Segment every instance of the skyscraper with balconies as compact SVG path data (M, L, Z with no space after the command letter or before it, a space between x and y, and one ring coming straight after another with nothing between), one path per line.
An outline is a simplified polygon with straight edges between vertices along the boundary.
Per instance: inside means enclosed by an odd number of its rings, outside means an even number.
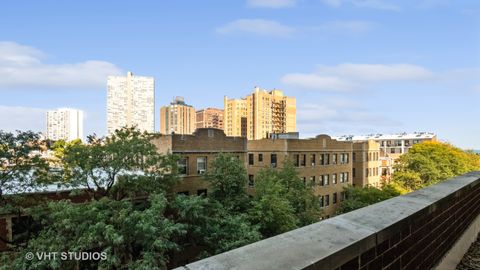
M83 138L83 111L75 109L65 108L59 108L59 109L47 111L46 116L46 138L52 140L61 140L70 141Z
M296 99L293 97L288 97L284 96L283 92L279 90L268 91L255 87L253 93L241 99L229 99L224 96L224 129L227 136L242 136L246 137L250 140L254 140L266 138L272 133L287 133L296 131Z
M117 129L124 127L137 127L140 131L144 131L153 133L155 129L154 124L154 113L155 102L154 77L134 76L132 72L128 72L126 77L122 76L109 76L107 82L107 131L109 135L113 133Z

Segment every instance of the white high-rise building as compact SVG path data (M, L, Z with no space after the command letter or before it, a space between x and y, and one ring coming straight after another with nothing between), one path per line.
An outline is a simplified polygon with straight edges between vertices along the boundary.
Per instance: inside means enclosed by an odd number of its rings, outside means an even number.
M56 140L61 140L70 141L83 138L83 111L75 109L65 108L59 108L59 109L47 111L46 116L46 124L47 122L46 135L47 139Z
M154 88L154 77L135 76L129 71L126 77L122 76L108 76L107 85L107 129L108 135L113 134L116 129L120 129L127 126L128 127L136 126L140 131L154 132L154 109L155 105L154 100L155 93Z

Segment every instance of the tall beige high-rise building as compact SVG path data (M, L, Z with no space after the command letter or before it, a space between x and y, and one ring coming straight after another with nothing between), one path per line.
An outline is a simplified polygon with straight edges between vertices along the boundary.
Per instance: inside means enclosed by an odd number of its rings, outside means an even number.
M205 108L207 109L203 109L196 112L196 128L213 128L222 129L223 131L224 126L223 121L224 123L224 112L222 109L212 108Z
M195 131L196 127L196 115L194 107L186 104L183 97L177 96L174 100L170 105L161 107L160 112L160 133L165 134L169 134L173 133L178 134L191 134Z
M46 116L46 138L52 140L61 140L70 141L83 138L83 111L75 109L65 108L59 108L61 109L51 110L47 111Z
M242 136L246 137L250 140L256 140L266 138L272 133L287 133L296 131L296 98L284 96L283 92L279 90L268 91L255 87L253 93L241 99L228 99L225 95L224 100L224 129L227 136Z
M109 76L107 82L107 131L110 136L116 129L120 129L126 126L129 127L136 126L139 130L153 133L155 129L154 124L155 118L154 113L155 102L154 77L134 76L132 72L128 72L126 77L122 76Z

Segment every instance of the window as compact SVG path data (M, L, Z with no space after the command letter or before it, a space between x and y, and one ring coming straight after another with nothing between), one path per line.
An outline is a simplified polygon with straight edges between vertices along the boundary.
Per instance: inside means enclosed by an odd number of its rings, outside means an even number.
M197 190L197 195L200 196L207 196L207 189L201 189Z
M255 182L254 181L254 175L248 175L248 186L250 187L254 187Z
M356 177L354 176L356 175L355 168L352 168L352 177Z
M303 177L301 178L304 185L306 185L306 177Z
M365 176L368 177L369 177L369 171L367 167L365 170Z
M248 159L249 165L254 165L254 155L255 154L251 153L249 154L248 155Z
M197 174L204 174L206 172L207 166L207 157L197 157Z
M330 199L329 195L325 195L325 206L329 206L330 202L329 197Z
M332 203L335 204L337 203L337 193L333 193Z
M259 154L258 156L258 160L259 162L263 162L263 154Z
M350 154L346 153L344 155L344 161L347 165L349 162L349 155Z
M337 184L337 174L332 174L332 184Z
M303 166L306 166L306 154L304 154L302 155L301 164L299 165Z
M332 154L332 164L336 164L337 160L337 154Z
M271 154L271 166L272 168L276 168L277 166L277 155L275 154Z
M315 176L311 176L310 179L312 185L315 185L316 181Z
M319 203L320 207L324 207L324 196L319 196L318 199L319 199Z
M345 182L348 182L349 180L349 173L347 172L345 172L345 176L344 179L345 177Z
M299 157L300 159L299 154L294 154L294 165L295 167L299 167Z
M353 153L352 156L352 160L355 161L356 161L356 153Z
M346 191L345 193L344 191L340 193L340 201L344 201L346 198Z
M177 164L178 166L178 171L180 175L187 175L188 173L188 157L186 158L180 158L180 159Z
M368 161L372 161L372 153L368 153Z
M322 186L330 185L329 184L329 175L322 175Z
M325 159L324 157L325 165L329 165L329 159L330 155L329 154L325 154Z
M395 152L395 148L391 148L391 153L394 154Z
M324 165L324 154L320 154L319 157L319 163L320 165Z
M312 167L315 166L316 161L316 157L315 154L312 154L311 157L311 165Z

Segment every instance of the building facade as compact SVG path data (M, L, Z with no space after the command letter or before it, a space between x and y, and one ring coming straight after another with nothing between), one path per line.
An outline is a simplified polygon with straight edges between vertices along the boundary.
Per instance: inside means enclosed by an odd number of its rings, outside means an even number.
M367 140L369 141L353 142L353 154L352 158L353 164L352 173L353 181L353 185L362 187L367 186L381 188L382 184L381 177L380 178L381 172L380 151L380 147L379 143L372 140Z
M212 108L205 108L207 109L203 109L196 112L196 128L214 128L223 130L224 128L224 112L222 109Z
M228 136L244 136L251 140L257 140L267 138L272 133L287 133L296 131L296 99L292 97L288 97L284 96L283 92L279 90L268 91L255 87L253 93L241 99L228 99L225 95L224 100L225 126L224 130Z
M132 72L128 72L126 77L122 76L109 76L107 80L107 131L109 135L113 134L115 130L125 127L137 127L139 130L151 133L155 132L155 118L154 114L155 102L154 77L134 76Z
M223 130L210 128L200 128L190 135L172 134L164 135L162 134L155 136L152 142L160 153L165 154L170 153L175 154L180 156L180 160L178 161L179 173L183 180L178 183L174 188L173 192L189 195L196 195L207 194L209 186L207 181L204 180L204 175L211 166L212 162L219 153L228 153L239 158L238 159L246 165L245 161L247 145L247 140L243 137L227 137Z
M414 145L426 141L436 141L437 137L434 133L422 132L418 132L414 133L386 134L376 134L361 136L347 136L335 137L335 139L342 141L362 142L363 141L374 140L380 144L380 157L389 157L395 160L401 155L408 152L408 150Z
M183 97L177 96L174 100L170 105L161 107L160 112L160 133L165 134L191 134L195 131L196 127L196 116L195 109L190 105L186 104Z
M255 187L255 179L259 172L266 167L277 168L281 168L287 160L293 163L297 171L300 178L306 185L310 185L314 190L314 194L318 197L319 203L322 208L325 217L334 215L345 195L343 188L352 183L352 143L348 142L340 142L332 139L326 135L320 135L312 139L270 139L254 140L248 141L248 149L247 163L248 179L247 190L253 194Z
M54 141L59 140L71 141L77 139L83 139L83 111L75 109L65 108L59 108L61 109L51 110L47 111L46 116L46 138Z

